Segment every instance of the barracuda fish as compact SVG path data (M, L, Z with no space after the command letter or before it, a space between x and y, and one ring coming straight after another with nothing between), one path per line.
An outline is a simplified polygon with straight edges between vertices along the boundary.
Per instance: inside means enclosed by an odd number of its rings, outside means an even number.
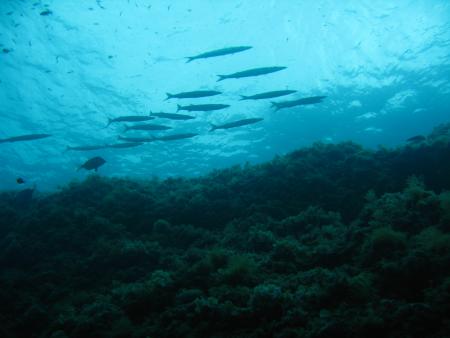
M199 105L193 105L185 106L177 105L177 111L183 110L190 111L211 111L223 109L229 107L230 107L230 105L224 104L201 104Z
M52 14L52 11L48 9L45 10L41 12L40 13L41 16L48 16Z
M241 99L239 100L255 100L273 98L288 95L297 92L296 90L281 90L277 91L271 91L257 94L249 96L241 95Z
M324 98L326 98L326 96L315 96L313 97L309 97L290 101L274 102L272 102L272 105L277 108L275 109L277 110L285 108L288 108L296 106L313 104L320 103L321 103Z
M253 47L249 46L237 46L235 47L229 47L211 51L199 54L195 56L189 57L187 57L187 59L186 63L188 63L194 60L221 56L228 55L240 52L251 49Z
M198 135L197 133L183 133L179 134L167 135L159 137L155 137L154 141L170 141L184 139L190 138L194 137Z
M124 141L129 142L142 143L155 141L155 137L125 137L119 136L118 139Z
M108 127L111 123L118 122L142 122L152 120L155 118L151 116L120 116L122 117L112 118L114 119L108 118L108 123L106 127Z
M152 131L165 130L172 129L172 127L162 125L152 124L143 124L139 125L135 125L131 126L126 125L125 128L125 132L129 130L137 130Z
M139 146L145 144L142 142L123 142L125 143L121 143L106 145L105 148L130 148Z
M24 135L6 138L4 139L0 139L0 143L13 142L29 141L34 140L45 138L52 136L51 134L31 134L27 135Z
M259 122L263 120L263 118L247 118L249 119L244 119L228 123L220 125L217 125L211 124L211 128L210 131L213 131L217 129L228 129L242 126L252 124Z
M94 169L97 173L98 168L107 162L101 157L99 155L88 160L82 165L79 167L77 171L82 170L80 169L90 170Z
M220 78L216 81L221 81L226 79L235 78L233 79L248 77L258 76L267 74L280 71L285 69L288 67L263 67L261 68L256 68L230 74L226 75L216 75Z
M168 100L174 98L180 99L191 98L197 98L208 97L218 95L223 93L218 91L213 91L206 90L202 91L197 91L183 92L175 94L166 93L167 97L165 100Z
M422 135L416 135L418 136L414 136L407 139L406 141L410 143L416 143L421 142L426 140L426 137Z
M77 146L71 147L73 146L68 146L66 147L66 151L71 151L69 150L78 151L90 151L97 150L105 148L105 145L89 145L85 146Z
M175 120L184 120L195 119L195 117L193 116L181 114L171 113L165 113L161 112L159 113L150 113L150 115L155 117L168 119Z

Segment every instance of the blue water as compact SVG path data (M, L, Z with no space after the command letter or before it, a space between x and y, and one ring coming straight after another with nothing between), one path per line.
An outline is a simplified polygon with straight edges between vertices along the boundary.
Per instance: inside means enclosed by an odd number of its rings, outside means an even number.
M37 1L1 0L0 8L0 138L37 133L50 133L52 137L36 141L0 144L0 189L23 189L14 182L18 176L42 190L52 190L75 179L82 180L89 172L75 170L92 156L101 156L108 162L98 170L101 175L138 178L200 175L212 170L246 162L257 163L318 141L334 143L349 140L374 148L380 145L391 147L401 144L410 136L429 133L436 124L450 121L449 99L450 89L450 2L446 0L406 1L232 1L94 0ZM190 139L165 143L159 142L128 149L114 149L84 152L65 151L67 146L116 143L118 135L123 135L124 124L114 124L105 129L108 119L124 115L144 115L151 111L175 112L176 104L213 103L231 104L230 108L213 112L195 112L196 120L163 122L173 127L172 132L197 132L200 136ZM273 100L280 101L319 95L328 96L322 103L275 111L268 100L239 101L240 96L281 89L298 89L296 94ZM217 82L217 75L265 66L287 66L286 70L263 76ZM245 45L254 47L241 53L185 63L185 57L220 48ZM201 89L222 91L223 95L200 99L164 101L166 92L174 93ZM264 122L235 129L209 132L210 123L218 124L249 117L264 117ZM126 136L150 134L128 132ZM51 15L39 15L47 9L51 11Z

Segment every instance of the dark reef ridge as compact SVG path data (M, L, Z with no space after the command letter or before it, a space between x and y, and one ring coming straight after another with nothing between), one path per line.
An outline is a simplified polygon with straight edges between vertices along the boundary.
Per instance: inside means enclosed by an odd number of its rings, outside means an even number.
M49 337L53 338L88 337L309 337L449 337L450 326L450 125L441 125L423 141L392 149L368 150L354 143L328 144L318 143L263 164L238 166L193 179L173 178L162 180L137 181L92 175L82 182L75 182L52 194L35 194L32 200L23 205L13 192L0 193L0 337Z

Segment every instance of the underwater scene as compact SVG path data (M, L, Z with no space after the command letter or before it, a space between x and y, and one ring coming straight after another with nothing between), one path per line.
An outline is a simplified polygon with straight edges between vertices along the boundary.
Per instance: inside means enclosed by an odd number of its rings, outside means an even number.
M0 338L174 338L179 337L320 338L337 337L450 338L450 2L446 0L399 0L395 1L271 0L0 0Z

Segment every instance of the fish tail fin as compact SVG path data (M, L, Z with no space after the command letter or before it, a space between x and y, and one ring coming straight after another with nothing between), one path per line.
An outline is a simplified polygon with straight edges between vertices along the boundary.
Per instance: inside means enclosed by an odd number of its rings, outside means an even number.
M180 104L177 104L177 112L181 110L182 110L182 108Z
M72 149L72 147L68 146L66 146L66 149L62 152L65 153L68 151Z
M174 97L173 96L173 95L169 93L166 93L167 96L165 100L163 101L166 101Z
M273 105L271 106L276 108L276 111L280 109L280 106L276 103L278 102L273 102L272 100L271 104Z
M195 57L188 57L184 58L188 60L186 60L186 63L190 63L191 61L195 60Z
M225 75L216 75L220 78L217 80L217 82L227 79L227 76Z
M210 122L211 129L209 131L211 132L217 129L218 127L215 125L211 123Z
M108 122L106 126L104 127L107 128L108 128L111 123L113 122L111 118L108 118Z
M240 100L247 100L248 98L248 96L242 95L239 96L241 97Z

